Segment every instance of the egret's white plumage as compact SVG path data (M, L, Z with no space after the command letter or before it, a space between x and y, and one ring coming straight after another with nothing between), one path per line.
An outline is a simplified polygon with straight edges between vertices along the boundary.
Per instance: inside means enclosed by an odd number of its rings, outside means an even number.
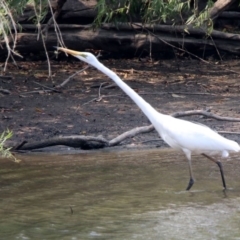
M191 188L194 182L192 174L191 163L191 152L201 154L218 164L221 174L224 188L226 188L225 180L222 169L221 163L210 156L209 155L221 154L222 157L228 157L230 151L236 152L240 151L240 146L234 141L225 138L209 128L205 126L184 120L175 118L171 116L159 113L149 104L124 82L112 71L107 68L101 63L98 60L93 54L86 52L79 52L64 48L59 47L58 49L66 53L70 54L87 63L93 66L105 74L110 78L133 100L148 118L158 132L162 139L171 147L175 149L182 150L185 154L189 162L190 180L187 190Z

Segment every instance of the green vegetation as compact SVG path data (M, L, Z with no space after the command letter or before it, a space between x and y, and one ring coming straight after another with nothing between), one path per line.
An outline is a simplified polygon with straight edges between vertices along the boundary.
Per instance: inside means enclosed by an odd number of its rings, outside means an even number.
M208 12L209 8L213 5L213 1L209 0L205 8L200 13L194 3L192 7L190 4L192 1L188 0L148 0L121 0L123 1L115 0L99 0L97 4L98 15L95 20L96 26L100 26L103 23L114 22L112 23L125 22L130 22L137 19L139 22L151 24L165 22L163 23L169 22L173 24L179 23L184 24L196 23L200 26L208 17Z
M189 1L170 0L165 1L159 0L145 1L147 0L124 0L120 1L114 0L99 0L97 4L98 15L94 22L98 25L102 23L111 22L123 22L130 21L133 19L138 18L145 23L165 22L168 20L172 20L177 15L181 14L181 13L190 9Z
M4 37L5 33L7 34L12 32L12 29L17 27L17 23L15 21L15 17L20 14L23 14L23 11L27 5L32 5L35 9L35 16L30 17L30 19L38 19L43 20L47 13L48 1L46 0L1 0L0 3L0 37Z
M5 64L4 70L5 72L6 68L9 58L11 57L14 62L14 55L19 55L17 56L21 57L15 50L17 42L17 33L20 28L21 30L21 26L17 23L16 22L16 16L23 13L24 8L28 5L32 5L34 8L35 16L30 17L36 22L36 25L46 16L47 12L48 1L46 0L0 0L0 42L4 41L5 44L8 52L8 55Z
M8 131L4 131L0 136L0 157L7 158L9 158L15 161L15 162L19 162L20 161L16 159L14 155L10 152L11 148L7 148L4 146L6 141L12 137L13 133L11 131L7 130Z

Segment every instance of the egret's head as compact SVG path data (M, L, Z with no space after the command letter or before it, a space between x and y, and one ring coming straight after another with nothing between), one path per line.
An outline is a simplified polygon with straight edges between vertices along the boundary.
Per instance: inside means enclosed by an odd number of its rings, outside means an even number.
M83 61L94 66L96 65L94 64L98 62L98 61L96 57L91 53L87 52L80 52L68 49L67 48L57 47L58 52L59 51L62 51L75 57L82 61Z

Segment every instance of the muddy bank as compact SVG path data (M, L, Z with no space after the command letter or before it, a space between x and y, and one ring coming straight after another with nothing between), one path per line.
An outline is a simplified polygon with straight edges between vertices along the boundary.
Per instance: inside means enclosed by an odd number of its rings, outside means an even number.
M1 117L0 132L9 129L15 134L11 140L13 144L25 141L37 141L51 138L55 136L80 135L102 136L107 139L111 139L124 132L138 126L145 126L150 124L148 120L131 100L117 86L111 86L113 82L95 69L91 68L80 74L70 81L60 92L44 93L38 83L51 87L59 84L83 66L80 62L70 60L62 62L52 62L53 79L48 78L47 62L19 62L20 69L16 69L13 65L9 65L7 74L10 78L0 78L0 87L9 90L10 94L0 93L0 111ZM169 114L179 111L193 110L210 108L212 112L223 116L240 117L239 97L239 60L229 60L223 63L213 62L206 64L196 60L162 60L150 62L141 62L137 59L133 60L126 59L112 60L103 60L104 64L113 70L129 85L148 102L161 112ZM151 141L159 138L157 133L154 131L150 133L138 135L123 142L122 147L126 146L141 147L145 146L158 147L165 146L162 141ZM239 132L240 123L218 121L200 116L194 116L185 118L208 125L218 131L226 131ZM240 142L239 135L233 134L223 134L227 137Z

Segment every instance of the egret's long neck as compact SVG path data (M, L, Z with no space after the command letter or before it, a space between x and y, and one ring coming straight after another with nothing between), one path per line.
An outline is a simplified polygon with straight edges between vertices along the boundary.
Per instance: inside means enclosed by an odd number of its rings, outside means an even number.
M149 104L132 89L125 83L112 71L107 68L102 64L99 61L99 65L96 66L96 68L105 74L110 78L127 94L138 106L148 118L153 125L155 125L154 122L155 122L154 119L156 120L154 117L155 114L158 114L164 116L164 115L159 113Z

